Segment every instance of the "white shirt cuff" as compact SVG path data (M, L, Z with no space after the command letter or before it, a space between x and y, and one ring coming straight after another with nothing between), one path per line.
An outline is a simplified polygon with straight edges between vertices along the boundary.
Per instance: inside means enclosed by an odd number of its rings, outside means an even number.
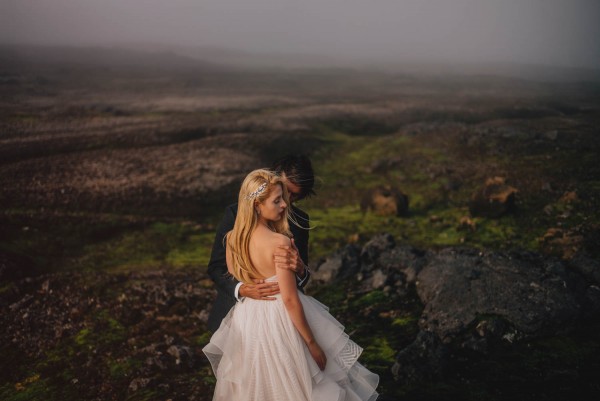
M244 283L240 282L236 285L234 292L234 295L237 301L241 302L246 298L244 297L240 297L239 294L239 290L241 286Z
M309 275L310 270L308 266L309 265L305 265L305 273L304 278L302 278L298 277L299 280L297 284L301 286L307 279Z

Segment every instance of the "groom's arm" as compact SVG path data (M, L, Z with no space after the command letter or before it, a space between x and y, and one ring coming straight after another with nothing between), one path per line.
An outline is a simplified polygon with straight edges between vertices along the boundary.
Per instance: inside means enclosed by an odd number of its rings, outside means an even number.
M233 299L236 299L236 288L239 282L228 273L226 262L226 251L224 239L226 234L232 229L235 221L235 216L233 208L237 205L233 205L226 208L222 219L217 229L211 253L211 257L208 266L208 273L214 283L216 284L218 291L222 292Z
M311 273L308 267L308 230L294 226L291 228L294 235L292 242L288 245L280 245L274 254L275 268L292 270L295 274L297 287L302 290L308 282ZM308 215L304 214L304 219L308 227Z
M296 276L297 286L302 289L308 283L311 273L308 267L309 260L308 259L308 253L309 231L310 224L309 215L301 210L297 209L298 216L301 218L302 224L305 228L295 229L294 242L297 248L300 259L300 263L302 263L303 267L300 272L297 272Z

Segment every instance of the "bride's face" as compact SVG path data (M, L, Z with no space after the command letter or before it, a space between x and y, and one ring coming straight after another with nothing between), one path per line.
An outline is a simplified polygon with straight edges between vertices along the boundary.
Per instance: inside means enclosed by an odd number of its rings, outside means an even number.
M268 221L277 221L281 219L283 215L284 211L287 206L282 196L283 194L282 185L276 185L270 195L263 202L258 204L257 207L260 212L260 217Z

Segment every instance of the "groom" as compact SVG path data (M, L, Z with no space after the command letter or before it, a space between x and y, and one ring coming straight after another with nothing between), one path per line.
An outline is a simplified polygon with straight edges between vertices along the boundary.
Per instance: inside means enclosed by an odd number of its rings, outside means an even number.
M309 218L308 214L296 207L293 203L314 194L314 174L310 160L305 155L289 155L273 163L271 169L282 177L289 192L291 205L290 212L293 218L301 227L290 221L289 226L293 235L292 246L281 247L274 255L275 267L286 268L295 271L297 284L300 289L305 286L310 275L308 268L308 238ZM229 275L226 264L225 248L223 238L233 228L237 212L237 202L227 207L216 234L208 267L208 273L216 285L217 297L213 305L208 321L208 327L213 333L217 330L223 319L236 302L241 302L247 297L259 300L274 300L273 296L279 293L278 283L259 280L252 285L239 282Z

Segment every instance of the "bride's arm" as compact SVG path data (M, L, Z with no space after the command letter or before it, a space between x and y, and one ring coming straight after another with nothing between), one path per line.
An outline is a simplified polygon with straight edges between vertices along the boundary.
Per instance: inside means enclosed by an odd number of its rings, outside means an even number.
M295 273L289 269L281 268L277 268L276 271L282 300L289 315L293 323L308 347L311 354L317 363L319 367L323 370L326 364L326 359L325 355L316 341L312 331L306 319L304 312L303 307L298 295ZM289 246L289 239L286 238L288 243Z

